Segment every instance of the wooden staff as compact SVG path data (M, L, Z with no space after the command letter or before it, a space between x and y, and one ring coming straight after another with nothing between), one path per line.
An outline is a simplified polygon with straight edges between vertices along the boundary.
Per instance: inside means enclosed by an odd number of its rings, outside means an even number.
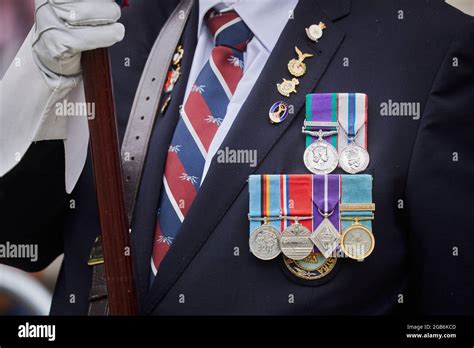
M125 207L122 171L116 122L109 58L107 49L98 49L83 53L82 62L86 102L95 103L96 115L94 119L89 120L90 140L97 196L108 293L110 315L136 315L138 306L134 283L128 221Z

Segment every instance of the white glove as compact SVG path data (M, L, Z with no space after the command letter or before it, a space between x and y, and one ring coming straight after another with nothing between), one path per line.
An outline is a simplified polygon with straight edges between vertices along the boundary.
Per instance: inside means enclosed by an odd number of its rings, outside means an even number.
M81 52L103 47L109 47L123 39L125 30L123 25L117 22L121 14L120 6L113 0L36 0L36 13L33 43L33 51L41 70L51 79L51 72L62 77L74 76L81 73Z

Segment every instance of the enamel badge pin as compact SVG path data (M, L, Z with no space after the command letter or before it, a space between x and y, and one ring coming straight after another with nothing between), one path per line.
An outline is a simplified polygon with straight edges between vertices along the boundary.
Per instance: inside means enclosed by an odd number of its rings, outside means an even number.
M269 111L269 117L271 122L274 123L280 123L284 121L287 117L289 112L289 108L288 104L282 101L279 101L274 103L271 107Z
M319 42L318 41L323 35L323 31L326 27L326 25L322 22L318 22L320 23L316 25L316 24L311 25L310 27L305 29L306 31L306 33L309 39L315 42Z
M290 97L291 92L292 93L297 93L296 86L299 85L299 80L296 78L294 78L290 80L283 79L283 82L277 84L277 88L280 94L286 97Z
M295 50L299 58L290 60L288 64L288 69L291 75L295 77L299 77L303 76L306 72L307 69L304 60L307 58L313 57L313 54L305 53L302 52L299 48L295 46Z

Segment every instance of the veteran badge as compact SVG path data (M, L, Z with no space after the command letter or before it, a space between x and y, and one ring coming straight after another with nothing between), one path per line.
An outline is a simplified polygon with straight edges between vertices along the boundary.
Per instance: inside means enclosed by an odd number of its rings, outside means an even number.
M176 84L181 76L181 62L183 58L184 54L184 50L182 45L178 45L172 58L170 70L168 71L165 82L163 86L163 90L164 98L160 108L160 113L164 114L166 111L170 103L172 98L171 94Z
M277 84L277 88L280 94L286 97L290 97L291 92L292 93L297 93L296 86L299 85L299 80L296 78L294 78L290 80L283 79L283 82Z
M326 25L322 22L318 22L320 23L316 25L316 24L311 25L310 27L305 29L306 31L306 33L309 39L315 42L319 42L318 41L323 35L323 31L326 27Z
M302 52L299 48L295 46L295 50L299 58L290 60L288 64L288 69L291 75L295 77L299 77L303 76L306 72L307 68L305 62L304 64L304 60L307 58L313 57L313 54L305 53Z
M179 79L181 75L180 65L179 67L173 68L167 73L167 78L164 85L163 92L165 93L169 93L173 91L175 85Z
M293 274L299 278L307 280L316 280L322 278L330 273L334 268L337 262L337 258L332 257L326 258L319 252L313 252L305 258L301 260L293 260L283 255L284 262L289 271Z
M176 51L173 56L172 60L172 64L175 66L178 66L181 62L184 55L184 50L182 46L183 45L179 45L176 50Z
M274 103L271 107L269 111L269 117L271 122L277 124L283 122L287 117L289 112L289 108L288 104L282 101L279 101Z

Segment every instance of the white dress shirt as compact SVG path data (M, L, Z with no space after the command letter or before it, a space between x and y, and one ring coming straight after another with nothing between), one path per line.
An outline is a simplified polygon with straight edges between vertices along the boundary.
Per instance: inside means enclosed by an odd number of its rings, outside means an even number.
M64 97L70 102L84 101L83 85L74 80L66 79L53 88L46 82L47 78L36 66L31 48L31 32L17 55L22 63L21 69L12 64L0 85L0 178L17 164L33 141L56 139L64 139L66 162L65 174L66 192L71 193L84 167L88 146L88 130L86 117L59 117L54 114L54 105ZM204 23L204 17L211 8L235 10L255 36L248 45L244 58L244 73L228 106L226 115L211 144L207 156L203 175L204 179L212 159L221 145L236 118L241 107L247 98L256 82L292 13L299 0L199 0L199 24L197 33L198 41L186 89L185 100L200 71L207 61L214 46L213 40ZM28 95L23 102L18 102L18 95Z
M230 1L208 0L199 0L199 12L198 41L187 85L185 100L202 68L207 62L215 43L204 22L205 15L212 8L219 10L235 10L254 35L254 38L250 41L244 54L244 73L228 105L225 117L210 145L205 164L202 180L204 180L212 160L225 138L237 116L237 115L260 75L288 20L298 1L294 0L240 0Z

